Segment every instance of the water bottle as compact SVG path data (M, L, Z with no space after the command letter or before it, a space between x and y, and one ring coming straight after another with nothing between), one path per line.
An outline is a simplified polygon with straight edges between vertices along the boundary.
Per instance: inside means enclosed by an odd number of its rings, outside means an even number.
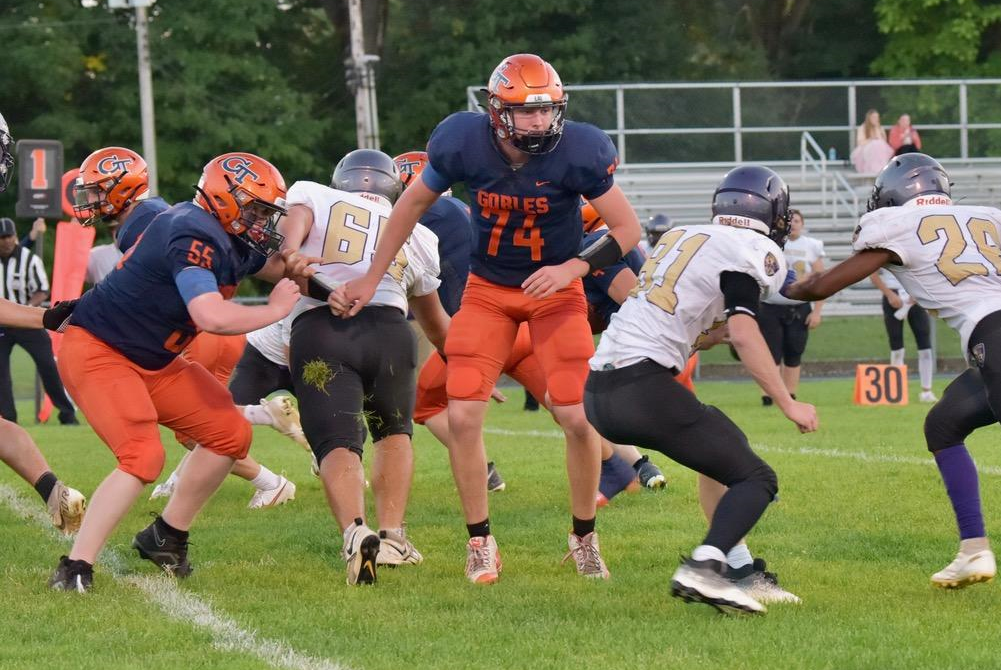
M837 154L836 150L833 146L829 148L828 153L828 160L831 161L836 161L837 159Z

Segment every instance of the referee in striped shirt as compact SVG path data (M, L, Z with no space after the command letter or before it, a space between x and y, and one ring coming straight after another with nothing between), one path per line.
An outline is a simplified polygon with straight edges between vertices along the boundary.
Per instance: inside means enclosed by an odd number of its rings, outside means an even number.
M78 424L74 407L67 396L57 370L49 334L43 329L10 328L6 327L0 337L0 415L12 422L17 422L17 414L13 396L10 362L10 356L15 343L25 349L34 361L45 390L57 409L61 424ZM48 280L41 258L18 243L16 226L12 218L0 218L0 296L22 305L38 306L47 298L49 287Z

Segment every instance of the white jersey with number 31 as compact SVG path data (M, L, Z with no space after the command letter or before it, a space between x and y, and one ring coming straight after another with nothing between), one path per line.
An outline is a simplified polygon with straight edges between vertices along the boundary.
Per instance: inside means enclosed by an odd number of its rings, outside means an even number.
M786 262L780 248L770 239L755 231L722 225L701 225L674 228L662 236L641 269L636 286L611 320L590 363L591 369L621 368L648 358L667 368L683 369L699 338L725 323L724 301L720 286L720 273L730 271L748 274L759 284L763 298L779 291L786 277Z
M868 249L888 249L901 259L901 265L889 264L885 266L919 305L941 317L960 334L964 353L972 330L983 317L1001 308L1001 211L992 207L917 204L917 198L902 206L879 209L862 216L853 239L853 248L857 251Z
M314 182L298 181L287 191L286 206L304 205L312 209L313 223L300 251L304 255L324 258L325 262L317 266L317 274L329 279L331 284L338 285L361 277L368 271L379 238L391 211L388 201L378 196L367 197L334 189ZM437 290L440 283L438 276L440 271L436 235L424 226L418 224L381 280L369 304L398 307L405 315L408 310L408 297L426 295ZM326 304L304 295L293 310L293 318L304 311Z

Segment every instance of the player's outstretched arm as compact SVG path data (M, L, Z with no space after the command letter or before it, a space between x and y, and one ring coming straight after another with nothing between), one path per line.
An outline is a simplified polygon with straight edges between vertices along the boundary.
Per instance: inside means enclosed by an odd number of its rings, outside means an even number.
M41 308L22 305L4 299L0 299L0 325L4 326L35 329L43 327L43 315L45 311Z
M866 249L856 253L841 263L823 272L813 274L782 289L782 294L791 299L802 300L819 300L828 298L835 293L864 279L888 263L900 263L894 252L884 249Z
M369 269L363 277L346 283L337 289L331 301L332 308L339 309L345 317L355 316L371 299L379 282L410 235L419 219L432 204L436 201L440 194L425 185L422 179L416 179L406 189L396 203L380 237Z
M642 236L642 230L636 214L632 206L618 185L613 185L606 193L590 201L609 229L609 235L617 241L623 256L634 248L639 242Z
M187 305L188 311L196 326L201 330L222 335L233 335L246 333L269 325L282 319L290 313L300 295L299 288L292 280L286 278L278 281L271 293L267 305L242 305L225 300L220 292L205 292L190 300Z
M415 319L432 345L444 356L445 341L450 322L450 318L441 303L437 292L433 291L425 296L414 296L409 299L409 305Z
M747 314L737 313L728 319L729 334L731 343L739 354L740 360L766 395L770 396L786 417L795 423L802 432L811 432L817 429L818 421L815 409L812 405L794 400L787 390L762 334L755 318Z

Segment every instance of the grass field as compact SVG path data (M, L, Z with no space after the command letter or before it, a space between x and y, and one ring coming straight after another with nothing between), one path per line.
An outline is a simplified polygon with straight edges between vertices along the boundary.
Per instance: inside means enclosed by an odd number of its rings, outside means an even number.
M927 577L952 559L957 536L944 490L922 442L921 423L928 406L856 408L847 379L805 382L800 397L818 404L823 426L817 434L802 436L774 408L760 408L757 389L748 383L704 382L699 395L729 412L780 475L781 500L770 508L750 539L751 550L767 559L786 587L803 597L803 605L773 605L763 618L731 618L669 598L669 579L680 554L689 552L704 532L692 474L653 453L670 480L668 490L619 496L598 517L602 549L613 575L609 583L586 582L561 562L569 523L561 444L547 415L521 411L521 392L489 414L488 448L508 482L508 491L491 495L493 525L504 557L505 575L494 587L474 587L463 579L465 534L444 450L421 428L416 434L417 472L409 515L409 533L426 558L422 565L382 571L374 588L347 587L338 553L341 542L303 452L267 429L257 428L254 456L293 478L299 486L297 500L281 508L257 512L244 509L252 491L246 482L230 479L206 509L192 533L193 577L176 585L129 549L130 537L164 504L141 501L113 537L89 595L49 592L44 582L68 544L45 527L38 496L8 469L0 467L0 525L3 529L0 668L359 668L626 668L933 668L996 667L1001 650L996 623L1001 616L997 585L978 585L956 593L933 590ZM60 477L89 493L113 466L112 456L88 428L30 427ZM989 533L998 530L1001 465L996 429L990 427L969 441L979 467ZM182 453L165 432L170 467Z

